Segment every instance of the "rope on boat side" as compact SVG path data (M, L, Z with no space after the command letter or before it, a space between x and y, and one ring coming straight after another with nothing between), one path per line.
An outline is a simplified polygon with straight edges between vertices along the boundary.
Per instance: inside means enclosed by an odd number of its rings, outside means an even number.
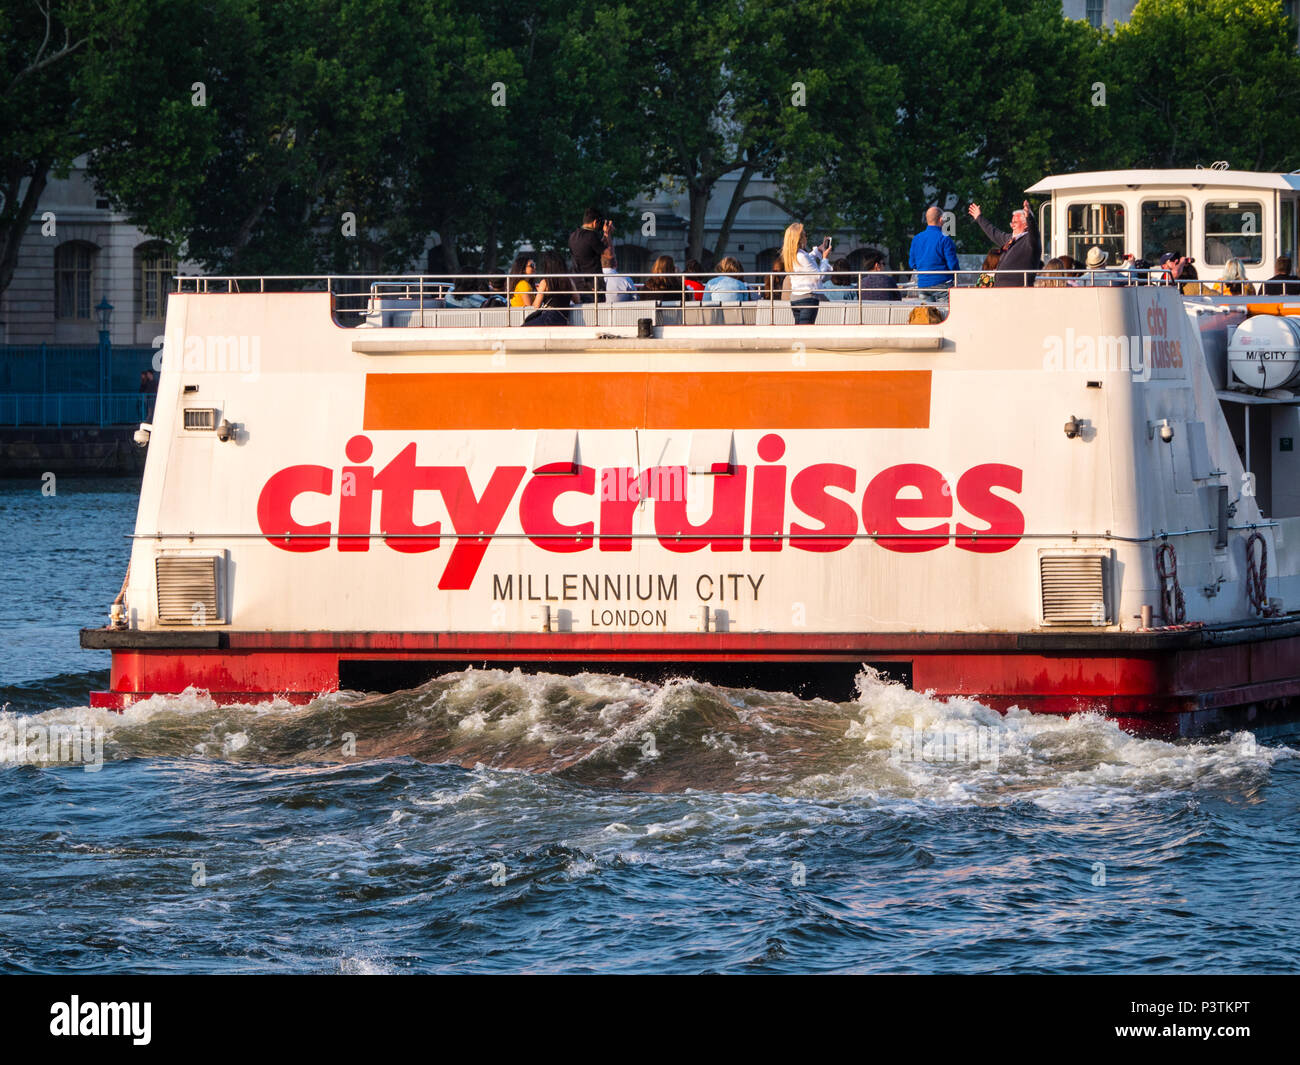
M1267 570L1267 545L1261 533L1255 532L1247 539L1246 546L1247 567L1246 582L1249 601L1252 611L1263 617L1275 616L1278 612L1269 603L1266 592ZM1254 548L1257 543L1259 547L1258 561L1256 559Z
M1162 611L1167 624L1182 625L1186 620L1185 597L1178 581L1176 552L1172 544L1162 543L1156 549L1156 566L1161 588Z

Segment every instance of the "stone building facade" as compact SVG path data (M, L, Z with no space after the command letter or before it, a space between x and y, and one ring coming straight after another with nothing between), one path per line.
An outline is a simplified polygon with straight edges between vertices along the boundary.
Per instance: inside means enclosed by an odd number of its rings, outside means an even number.
M110 336L114 346L151 345L162 329L170 280L178 271L173 249L141 232L97 194L84 169L84 161L79 159L66 179L51 178L20 248L13 281L0 298L0 344L92 345L98 342L99 322L95 308L104 298L113 306Z

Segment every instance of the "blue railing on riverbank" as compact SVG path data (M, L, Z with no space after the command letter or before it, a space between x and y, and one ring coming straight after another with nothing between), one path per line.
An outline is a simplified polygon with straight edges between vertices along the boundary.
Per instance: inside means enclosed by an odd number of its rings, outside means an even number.
M155 348L135 346L110 348L102 364L100 350L96 345L64 346L42 345L0 345L0 393L71 393L94 392L126 393L138 390L141 372L153 369Z
M130 425L150 420L155 397L151 394L129 393L0 393L0 426L51 427L96 426L100 427Z
M139 393L141 374L154 366L155 349L148 347L113 347L102 353L98 346L61 346L43 345L0 345L0 426L100 426L133 424L147 419L153 396Z

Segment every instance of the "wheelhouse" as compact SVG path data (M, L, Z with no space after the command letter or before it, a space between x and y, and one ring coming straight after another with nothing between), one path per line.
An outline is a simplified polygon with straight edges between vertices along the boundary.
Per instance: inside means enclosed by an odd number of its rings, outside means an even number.
M1082 262L1091 246L1102 246L1115 262L1127 253L1155 264L1165 252L1194 258L1201 280L1216 280L1231 257L1241 260L1251 281L1264 281L1273 275L1275 257L1286 255L1295 263L1300 175L1212 169L1124 170L1049 176L1026 191L1049 197L1039 208L1044 250L1049 257L1067 255Z

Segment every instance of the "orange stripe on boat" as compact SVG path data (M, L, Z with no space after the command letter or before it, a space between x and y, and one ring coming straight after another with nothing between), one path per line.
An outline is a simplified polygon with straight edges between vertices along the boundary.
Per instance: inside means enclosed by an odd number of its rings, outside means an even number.
M931 374L929 370L810 371L738 373L710 372L444 373L373 373L366 376L364 430L647 429L790 429L929 428Z

